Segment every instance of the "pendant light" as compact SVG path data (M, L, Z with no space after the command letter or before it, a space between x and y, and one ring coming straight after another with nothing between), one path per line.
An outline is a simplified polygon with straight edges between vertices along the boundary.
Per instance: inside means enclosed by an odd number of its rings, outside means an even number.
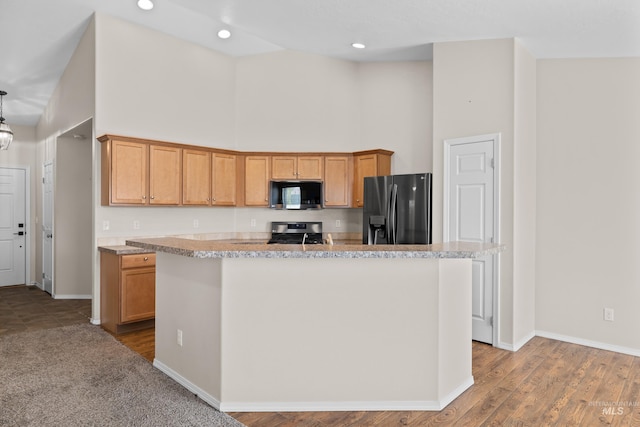
M8 93L4 91L0 91L0 150L7 150L9 146L13 139L13 133L8 125L4 122L3 111L3 97Z

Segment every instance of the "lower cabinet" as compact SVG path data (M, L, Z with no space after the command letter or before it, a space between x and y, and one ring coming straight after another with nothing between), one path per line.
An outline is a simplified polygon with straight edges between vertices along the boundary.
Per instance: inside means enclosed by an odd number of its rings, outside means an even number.
M101 251L100 256L101 280L101 327L115 334L146 328L154 325L155 311L155 253L118 254Z

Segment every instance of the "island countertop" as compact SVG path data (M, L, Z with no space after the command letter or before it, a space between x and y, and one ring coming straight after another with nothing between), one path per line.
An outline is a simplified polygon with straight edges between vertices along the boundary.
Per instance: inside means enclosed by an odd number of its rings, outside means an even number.
M503 245L492 243L458 242L450 242L427 245L365 245L359 244L305 245L269 244L265 242L210 240L197 240L173 237L154 238L127 240L125 244L147 250L172 254L195 258L477 258L498 253L505 249Z

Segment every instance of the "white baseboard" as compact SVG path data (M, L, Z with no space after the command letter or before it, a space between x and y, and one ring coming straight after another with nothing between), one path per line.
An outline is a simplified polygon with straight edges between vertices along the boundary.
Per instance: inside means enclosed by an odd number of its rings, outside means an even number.
M44 290L44 286L38 282L34 282L36 281L30 283L26 286L35 286L39 288L40 290Z
M466 380L459 386L450 393L440 400L439 404L440 406L438 410L442 410L454 400L458 397L466 390L474 384L474 380L473 376L471 376Z
M437 401L352 401L330 402L321 402L316 402L226 402L222 403L221 411L226 412L328 412L351 411L439 411L444 407Z
M520 340L513 344L501 342L495 347L505 350L515 352L521 348L530 340L536 336L536 331L531 331L530 333Z
M153 366L177 382L191 392L195 394L206 403L220 411L224 411L221 408L221 402L213 396L206 392L202 389L191 382L169 367L158 360L154 358Z
M606 343L600 342L579 338L563 335L545 331L538 331L534 334L541 337L567 342L595 348L640 357L640 350L638 349L614 345Z
M90 294L86 295L87 294L55 294L54 299L91 299L94 297Z
M154 359L153 366L177 382L188 390L213 407L223 412L300 412L333 411L440 411L474 383L473 377L469 377L458 387L439 401L355 401L333 402L221 402L157 359Z

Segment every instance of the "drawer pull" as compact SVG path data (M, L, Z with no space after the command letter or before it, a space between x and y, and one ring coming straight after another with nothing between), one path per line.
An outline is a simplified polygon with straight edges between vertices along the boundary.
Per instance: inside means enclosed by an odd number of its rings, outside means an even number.
M148 257L144 257L144 261L148 261L149 258Z

